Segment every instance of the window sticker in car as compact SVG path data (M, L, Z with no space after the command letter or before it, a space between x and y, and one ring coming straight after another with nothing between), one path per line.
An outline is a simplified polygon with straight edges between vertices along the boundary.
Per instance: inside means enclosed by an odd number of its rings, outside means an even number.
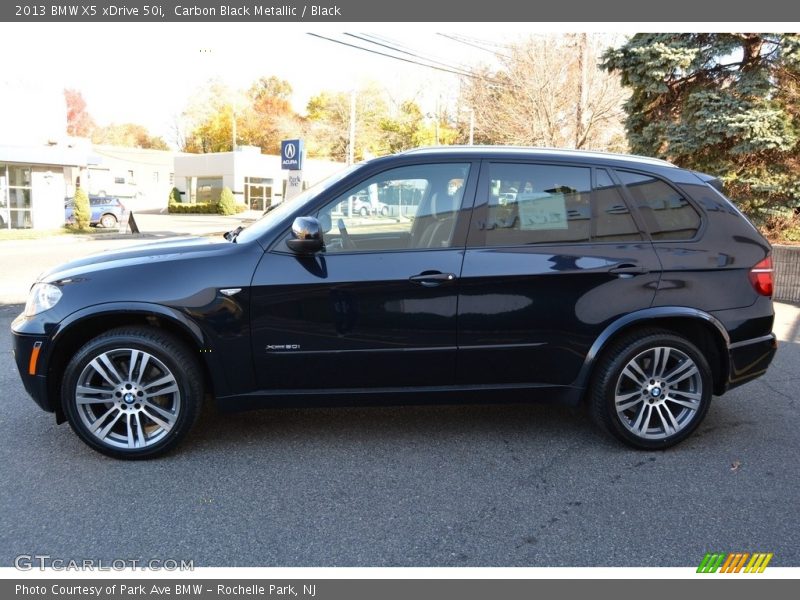
M531 192L532 193L521 193L517 195L520 223L520 229L525 230L541 230L568 229L566 204L564 195L560 193L555 194Z

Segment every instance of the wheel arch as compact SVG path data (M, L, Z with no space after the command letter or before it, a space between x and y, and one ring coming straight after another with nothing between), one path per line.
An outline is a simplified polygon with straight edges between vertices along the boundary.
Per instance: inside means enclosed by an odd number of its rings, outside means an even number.
M163 330L170 333L192 350L196 350L200 354L200 349L207 346L207 340L201 328L181 313L165 306L142 303L110 303L90 307L72 314L61 322L56 333L52 335L52 340L47 356L47 375L48 395L55 410L57 423L63 423L65 419L60 402L62 377L65 369L71 358L88 341L109 330L123 326L144 326ZM214 394L216 379L205 355L200 355L204 358L199 360L198 364L203 374L203 383L206 390Z
M587 354L576 383L578 387L588 390L597 360L606 348L616 340L638 328L658 328L667 330L683 337L698 347L708 361L712 372L713 390L716 395L724 393L729 374L728 348L730 339L727 331L719 320L706 312L686 307L655 307L628 314L609 325L597 338Z

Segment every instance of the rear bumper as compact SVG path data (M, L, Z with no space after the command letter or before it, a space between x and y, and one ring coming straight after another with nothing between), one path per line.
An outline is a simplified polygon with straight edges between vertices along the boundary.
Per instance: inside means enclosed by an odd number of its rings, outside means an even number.
M726 389L729 390L748 382L764 374L772 360L777 350L777 341L774 334L769 334L761 337L745 340L730 344L728 349L729 355L729 371Z

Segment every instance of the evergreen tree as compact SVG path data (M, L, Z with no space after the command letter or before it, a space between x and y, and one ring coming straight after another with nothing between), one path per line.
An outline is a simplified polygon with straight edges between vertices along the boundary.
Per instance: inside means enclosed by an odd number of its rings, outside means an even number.
M217 207L217 212L222 215L232 215L237 213L235 198L230 188L226 187L223 187Z
M780 214L791 214L800 204L800 173L797 168L800 149L800 36L795 34L707 33L703 34L637 34L621 47L609 50L604 56L606 69L621 72L623 84L631 88L632 94L626 104L627 117L626 126L630 144L634 152L668 159L683 167L708 172L721 177L729 193L750 216L761 222Z
M80 230L84 230L89 228L91 216L91 210L88 196L85 190L78 188L75 193L73 211L73 216L76 228Z

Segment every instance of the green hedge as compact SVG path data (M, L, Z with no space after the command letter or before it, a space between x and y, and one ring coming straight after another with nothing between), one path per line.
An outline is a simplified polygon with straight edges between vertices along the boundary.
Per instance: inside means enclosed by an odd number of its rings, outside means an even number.
M221 214L219 204L213 203L179 203L171 202L168 206L168 212L171 214ZM235 204L233 214L238 214L248 209L245 204Z

